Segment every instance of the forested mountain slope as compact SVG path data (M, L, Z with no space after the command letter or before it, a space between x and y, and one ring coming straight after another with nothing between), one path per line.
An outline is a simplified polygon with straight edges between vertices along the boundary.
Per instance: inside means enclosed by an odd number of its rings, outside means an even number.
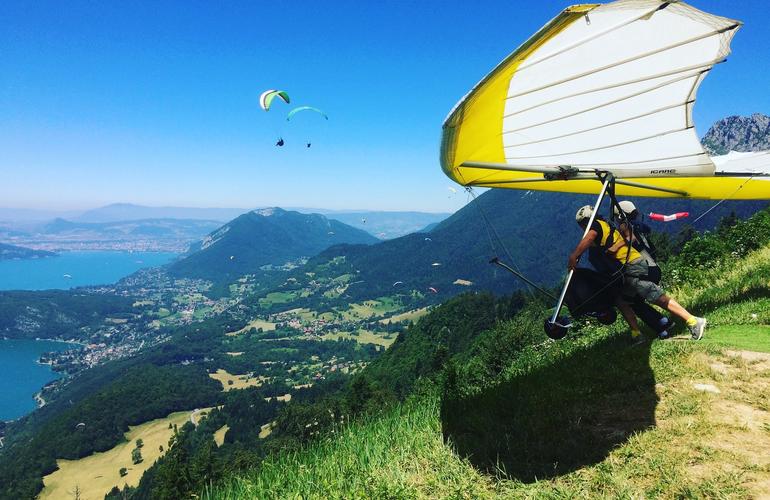
M211 233L202 241L191 246L189 255L172 264L169 269L176 276L203 278L215 281L232 280L242 275L257 272L264 266L281 266L301 257L310 257L333 245L344 243L372 244L378 241L375 237L366 232L318 214L307 215L275 208L251 211L238 217Z
M563 276L567 256L580 238L580 228L574 223L574 215L578 208L596 201L594 196L498 189L487 191L427 233L417 233L369 246L343 245L330 248L311 260L292 275L297 281L307 280L306 274L344 258L344 266L340 265L340 275L343 271L355 273L358 285L349 287L346 293L354 300L364 300L394 293L394 283L398 282L401 289L413 289L428 293L430 287L436 290L438 298L445 298L470 289L507 293L527 286L505 271L488 263L492 257L498 257L510 265L516 266L530 279L545 286L552 286ZM714 202L701 200L631 198L642 212L670 213L689 211L693 220L714 206ZM726 201L710 212L696 224L695 230L713 229L721 218L733 212L742 219L767 206L767 202L746 202ZM660 223L651 222L657 232L676 233L686 227L686 222Z

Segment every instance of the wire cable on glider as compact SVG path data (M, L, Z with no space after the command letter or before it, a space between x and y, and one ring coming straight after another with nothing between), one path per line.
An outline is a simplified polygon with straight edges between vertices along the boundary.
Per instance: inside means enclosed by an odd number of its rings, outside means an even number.
M719 206L724 202L730 199L736 194L750 181L755 177L751 176L737 188L728 196L718 202L698 217L690 224L693 226L704 217L713 210Z

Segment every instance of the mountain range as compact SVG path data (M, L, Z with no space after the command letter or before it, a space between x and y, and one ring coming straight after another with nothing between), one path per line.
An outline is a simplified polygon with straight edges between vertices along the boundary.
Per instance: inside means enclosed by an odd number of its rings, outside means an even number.
M343 243L371 244L380 241L370 234L319 214L303 214L278 208L271 208L251 211L238 217L212 232L202 240L192 245L187 256L172 264L169 269L174 275L209 279L215 281L230 280L246 274L254 273L266 266L282 266L301 257L310 257L331 246Z
M718 121L710 128L702 139L702 143L707 152L713 155L722 155L734 151L742 152L770 150L770 116L759 113L755 113L750 116L731 116Z

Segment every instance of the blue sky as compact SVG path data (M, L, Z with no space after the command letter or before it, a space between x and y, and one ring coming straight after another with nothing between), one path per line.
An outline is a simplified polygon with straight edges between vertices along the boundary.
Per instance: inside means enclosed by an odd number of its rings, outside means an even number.
M56 209L89 208L117 201L156 205L251 207L267 205L362 209L453 211L466 202L466 194L450 192L451 183L441 172L437 161L441 122L455 102L497 63L567 4L555 1L489 1L193 2L70 2L5 1L0 4L0 206ZM770 37L766 36L770 14L765 0L692 0L693 6L746 22L736 37L729 62L716 68L702 85L695 111L696 125L701 136L712 122L730 114L770 113ZM305 131L287 127L278 113L264 114L256 102L261 91L268 88L286 89L297 105L308 104L324 109L331 118L312 134L313 147L304 148ZM280 133L289 141L283 149L272 145Z

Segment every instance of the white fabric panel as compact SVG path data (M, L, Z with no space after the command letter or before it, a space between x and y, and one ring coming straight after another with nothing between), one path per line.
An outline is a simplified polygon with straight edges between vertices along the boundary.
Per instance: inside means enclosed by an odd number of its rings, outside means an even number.
M716 171L720 173L754 173L762 175L770 175L770 151L754 152L737 152L733 151L726 155L716 156L711 158L716 167Z
M622 165L629 161L649 161L660 158L664 159L678 157L683 155L681 144L691 140L694 135L691 128L687 130L662 135L628 144L622 144L598 150L580 151L567 151L560 153L553 151L546 156L519 158L506 158L507 164L524 166L535 163L547 165L584 165L588 166L595 165L599 166L606 165Z
M532 152L541 149L565 151L598 148L605 144L613 144L672 130L672 124L683 124L685 120L685 111L680 107L696 80L696 77L675 84L581 113L566 113L566 117L553 122L528 127L522 130L506 133L505 148L506 156L518 157L545 153ZM530 120L542 120L542 115L538 117L532 113L528 113ZM525 144L535 141L543 141L551 138L556 139L529 145ZM581 142L575 145L576 140Z
M638 81L627 79L616 84L594 87L595 86L578 85L576 81L568 91L553 87L546 90L530 94L527 99L509 99L506 104L506 114L504 118L509 120L510 125L504 123L504 129L522 128L544 121L545 117L550 118L567 115L606 103L610 103L625 98L634 96L638 94L655 90L661 87L674 84L686 78L692 78L698 75L702 69L695 69Z
M505 106L502 130L506 161L513 165L560 165L613 167L620 176L623 169L638 169L640 162L647 162L648 175L661 168L686 168L691 175L713 173L713 165L703 151L691 123L688 101L693 100L704 71L728 54L730 38L734 32L718 33L734 25L734 21L703 13L683 4L671 4L659 11L660 0L622 0L591 9L587 21L576 21L541 47L520 66L511 80Z

